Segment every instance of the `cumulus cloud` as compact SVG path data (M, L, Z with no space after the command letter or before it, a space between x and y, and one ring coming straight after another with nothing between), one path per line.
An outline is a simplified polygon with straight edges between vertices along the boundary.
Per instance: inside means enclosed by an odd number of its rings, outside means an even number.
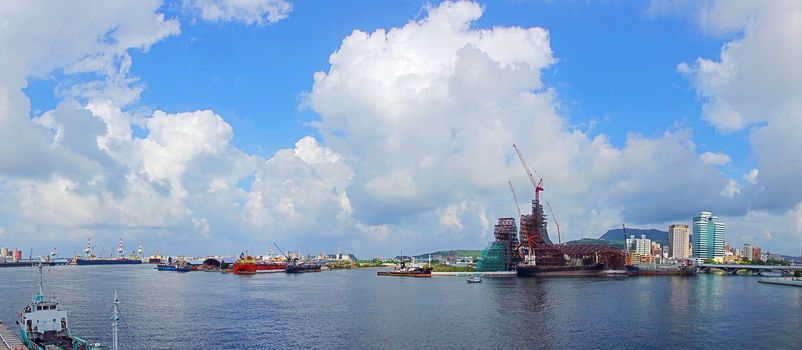
M788 150L800 149L802 142L798 136L802 133L802 64L799 59L802 55L802 43L799 39L802 27L799 15L802 10L802 3L791 1L757 2L744 1L722 2L709 2L709 10L696 15L704 17L705 25L719 28L722 33L731 32L735 34L723 47L718 58L699 58L694 62L680 64L680 71L689 77L703 104L703 117L715 127L725 132L749 128L750 141L760 169L761 186L743 191L755 209L770 209L781 213L793 207L802 200L802 189L786 186L802 176L802 159L787 156ZM756 171L746 179L750 184L757 180Z
M731 195L750 209L746 216L730 219L743 223L759 217L762 221L752 226L752 232L760 232L768 225L773 241L797 244L802 231L798 224L798 209L802 200L802 189L788 185L802 177L802 160L789 154L802 146L798 135L802 134L802 64L799 59L802 54L802 43L799 39L802 27L799 15L802 11L802 4L795 1L709 1L675 2L653 1L650 7L651 13L662 14L668 13L691 18L702 31L726 39L718 57L700 57L692 62L683 62L678 65L678 71L688 77L702 104L702 117L722 133L742 131L748 133L753 155L758 167L743 174L744 186L738 186L733 179L722 194ZM767 238L736 231L736 235L758 242Z
M700 156L700 158L704 163L714 165L723 165L727 164L731 162L730 156L724 153L703 152Z
M485 9L473 2L447 2L427 7L427 15L396 28L351 32L329 58L330 68L316 74L305 104L320 117L313 125L320 137L304 136L291 148L279 149L267 159L244 152L231 144L236 131L218 114L211 110L142 112L127 106L138 99L142 88L130 73L132 60L128 50L142 50L180 31L178 23L158 13L158 2L127 3L134 9L100 2L86 12L101 19L85 27L68 20L72 8L50 14L52 23L32 32L0 33L0 48L18 48L45 38L38 50L0 50L0 57L10 64L0 68L0 91L0 135L14 148L0 148L0 208L14 216L4 235L30 231L42 239L67 235L68 239L82 240L91 235L149 237L165 242L213 242L216 248L266 244L277 239L308 249L327 249L342 242L369 252L425 241L433 247L480 246L487 243L495 216L513 216L506 180L514 181L522 198L531 197L532 189L509 145L516 142L547 187L543 195L558 208L565 239L596 235L623 222L644 224L690 218L700 207L731 215L745 214L742 202L722 200L722 195L737 199L755 194L758 170L746 174L746 188L724 177L715 167L726 163L727 154L698 153L691 129L672 129L654 138L631 133L622 147L613 146L603 134L594 136L571 127L559 113L560 94L543 83L540 76L556 62L547 29L514 27L476 28ZM775 118L755 119L742 111L741 105L713 93L727 90L743 69L712 67L709 75L700 75L699 60L681 68L695 83L705 103L727 105L737 115L729 125L735 128L769 120L755 131L752 143L772 149L772 134L762 137L758 134L778 123ZM192 1L185 3L210 21L237 21L259 25L278 21L290 11L288 2L252 2ZM66 74L91 72L100 78L65 87L65 99L57 108L30 119L30 104L21 89L29 76L43 76L60 69ZM759 152L760 185L770 191L778 171ZM27 9L17 3L1 10L5 16L24 18ZM69 44L50 38L62 30L69 34ZM798 210L785 212L789 219L798 217ZM727 82L707 83L708 76ZM701 87L710 85L718 89L711 93ZM145 132L135 135L134 124ZM784 129L768 129L783 136Z
M202 19L212 22L217 22L221 21L228 22L237 21L249 25L264 25L270 23L275 23L283 19L287 18L292 9L292 4L284 0L184 0L184 6L193 12L197 13Z
M559 96L540 81L541 73L556 61L550 48L548 31L542 28L496 27L489 29L474 28L473 24L484 12L480 5L469 2L445 2L429 9L426 17L397 28L379 29L373 32L353 31L330 57L330 70L317 73L307 103L321 118L316 124L326 143L352 165L356 175L348 190L356 218L370 224L393 224L395 228L427 227L431 230L458 231L479 238L490 229L486 217L512 216L505 181L510 177L521 189L531 188L510 146L517 142L539 175L546 179L546 195L565 209L560 218L574 227L573 238L597 234L624 221L645 223L693 215L694 205L679 206L675 203L690 203L721 208L719 191L727 182L715 168L699 160L690 130L673 130L656 139L630 134L625 147L616 149L603 135L593 137L568 127L557 111ZM482 208L465 203L484 203Z

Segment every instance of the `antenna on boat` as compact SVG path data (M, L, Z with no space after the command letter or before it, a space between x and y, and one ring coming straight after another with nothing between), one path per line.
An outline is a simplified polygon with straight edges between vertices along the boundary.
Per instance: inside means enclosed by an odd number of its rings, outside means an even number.
M118 306L119 302L117 296L117 292L115 289L114 293L113 310L112 320L113 340L113 346L112 350L118 350L118 325L119 321Z

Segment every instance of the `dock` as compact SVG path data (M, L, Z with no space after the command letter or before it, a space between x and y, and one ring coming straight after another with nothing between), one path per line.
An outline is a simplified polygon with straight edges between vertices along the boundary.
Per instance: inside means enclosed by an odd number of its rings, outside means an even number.
M5 350L28 350L24 345L19 339L14 332L13 332L2 322L0 322L0 349Z
M783 285L791 286L802 287L802 280L795 278L764 278L757 281L760 283L772 284Z

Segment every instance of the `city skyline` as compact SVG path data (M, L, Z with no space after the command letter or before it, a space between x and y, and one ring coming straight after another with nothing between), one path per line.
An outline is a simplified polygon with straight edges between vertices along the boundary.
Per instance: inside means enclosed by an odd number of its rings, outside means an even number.
M537 179L544 178L543 197L559 220L562 241L593 237L620 226L666 229L670 223L685 223L701 210L709 210L728 224L726 241L759 245L763 250L796 256L802 236L802 189L790 185L802 175L802 162L783 155L802 146L802 107L798 102L802 84L800 24L792 15L802 10L799 2L650 2L646 3L492 2L329 2L192 0L48 3L42 8L17 0L0 9L7 29L0 37L0 136L5 145L0 150L0 246L41 252L81 250L87 238L112 250L121 236L130 247L142 240L148 253L205 254L267 249L274 241L293 250L313 253L343 248L359 256L390 255L399 250L416 251L483 247L492 240L496 218L517 216L506 181L512 181L521 208L527 208L534 189L510 145L518 145ZM548 212L552 241L558 230Z

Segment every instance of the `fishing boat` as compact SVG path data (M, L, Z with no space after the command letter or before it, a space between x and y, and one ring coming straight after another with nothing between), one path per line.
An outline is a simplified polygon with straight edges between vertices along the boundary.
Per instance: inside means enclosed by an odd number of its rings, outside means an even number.
M429 262L428 266L419 266L414 264L414 258L411 266L407 268L406 263L404 260L403 252L401 252L400 263L396 265L394 269L390 271L381 271L377 272L377 276L388 276L411 277L431 277L432 270L431 263L431 255L429 258Z
M92 343L72 335L68 327L69 325L67 311L61 309L58 302L51 298L44 295L42 268L40 264L39 269L40 280L38 293L34 295L30 304L26 306L17 322L22 341L28 350L105 350L109 348L96 343Z
M472 274L471 275L470 274L466 280L470 285L472 283L482 283L482 279L481 275L476 274Z

